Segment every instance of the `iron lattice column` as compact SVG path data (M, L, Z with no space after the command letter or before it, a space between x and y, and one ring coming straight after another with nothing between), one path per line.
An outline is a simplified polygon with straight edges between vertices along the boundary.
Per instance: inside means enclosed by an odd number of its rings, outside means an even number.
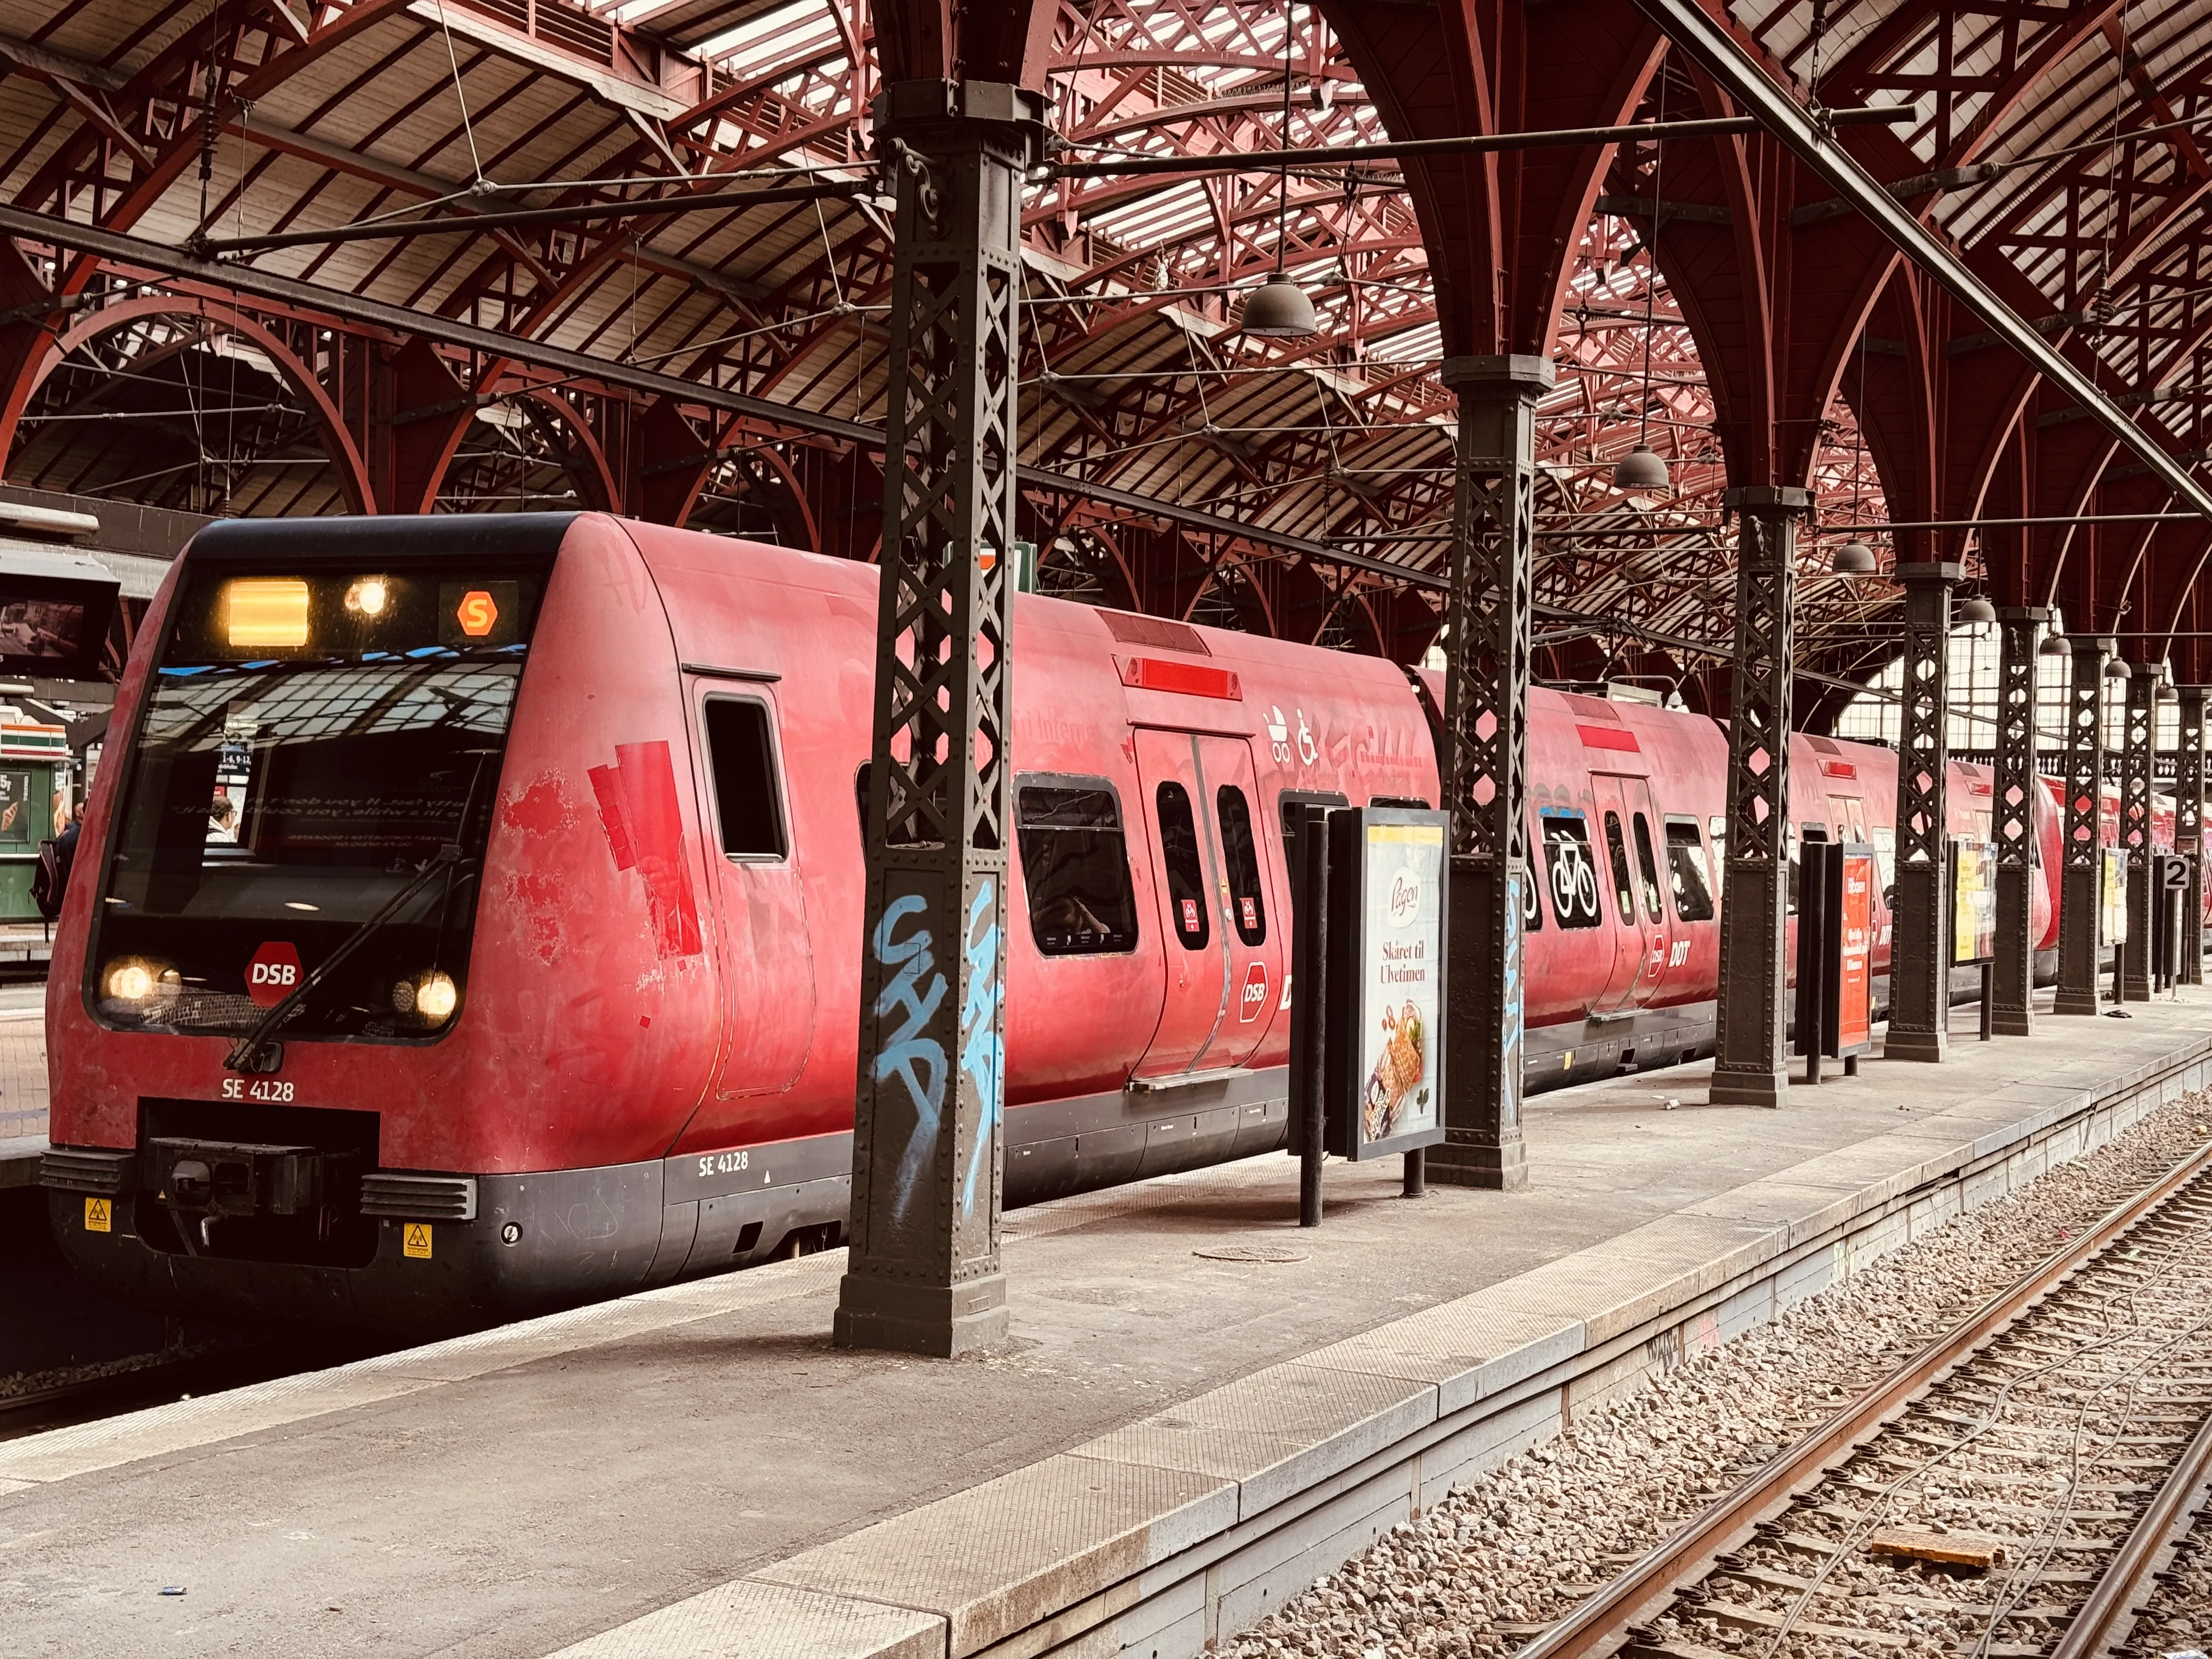
M2052 615L2047 607L2006 607L1999 610L2000 641L1993 824L1996 846L1996 954L1992 975L1992 1030L1999 1035L2031 1036L2033 1027L2033 892L2037 874L2036 802L2039 795L2036 720L2040 632Z
M2174 787L2176 850L2189 860L2188 884L2185 896L2185 918L2179 957L2181 982L2193 985L2204 983L2203 942L2203 889L2204 734L2207 689L2202 686L2179 687L2179 726Z
M1527 839L1527 718L1529 684L1535 402L1554 385L1553 364L1542 356L1461 356L1445 361L1442 377L1456 392L1460 407L1446 692L1449 750L1442 795L1452 815L1452 860L1449 896L1447 1048L1454 1083L1443 1103L1447 1140L1427 1154L1426 1170L1432 1180L1498 1188L1520 1188L1528 1179L1522 1127L1523 997L1522 903L1529 880Z
M850 1253L834 1324L838 1344L950 1356L1000 1340L1008 1329L999 1240L1002 1181L1004 917L1011 799L1008 563L1014 532L1019 199L1024 167L1038 155L1040 94L1000 83L918 82L890 85L876 105L877 140L897 173L896 248L890 326L886 483L869 793Z
M2059 975L2053 1011L2059 1014L2094 1015L2099 1012L2099 969L2101 947L2100 811L2104 763L2103 694L2105 663L2118 647L2110 639L2074 638L2067 708L2067 749L2060 888Z
M1730 703L1726 871L1722 904L1716 1062L1710 1091L1711 1103L1777 1107L1786 1091L1789 757L1794 664L1795 532L1798 518L1811 504L1808 491L1793 487L1732 488L1724 497L1724 508L1740 514L1735 643Z
M2159 671L2153 664L2134 664L2125 699L2121 762L2119 844L2127 853L2126 899L2128 929L2122 948L2121 988L2126 1001L2148 1001L2152 995L2150 918L2153 898L2148 857L2153 849L2152 828L2153 789Z
M1888 1026L1883 1052L1887 1059L1941 1061L1946 1053L1952 929L1947 880L1950 855L1948 826L1948 665L1951 588L1964 573L1961 563L1946 562L1900 563L1894 573L1905 589L1901 724L1897 792L1897 841Z

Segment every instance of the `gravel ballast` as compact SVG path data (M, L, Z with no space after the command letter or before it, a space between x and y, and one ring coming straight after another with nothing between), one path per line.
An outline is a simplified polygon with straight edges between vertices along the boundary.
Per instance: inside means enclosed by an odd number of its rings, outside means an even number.
M1510 1652L1926 1342L2212 1136L2206 1097L2194 1096L2155 1112L2112 1144L1961 1217L1723 1346L1579 1412L1567 1431L1478 1476L1223 1646L1237 1659L1311 1655L1316 1659L1463 1659Z

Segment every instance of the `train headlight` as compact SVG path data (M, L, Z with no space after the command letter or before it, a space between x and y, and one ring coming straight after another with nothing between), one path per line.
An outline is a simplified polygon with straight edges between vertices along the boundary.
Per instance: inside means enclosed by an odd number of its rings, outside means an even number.
M101 972L100 983L105 998L142 1006L174 993L182 984L177 970L167 963L141 957L126 957L112 960Z
M345 608L349 613L370 619L381 617L390 606L392 596L389 582L381 576L367 576L356 580L348 589L344 601Z
M424 1024L432 1027L441 1025L453 1015L458 1005L458 989L453 979L443 971L433 969L410 979L401 981L394 986L392 1000L396 1012L412 1015Z

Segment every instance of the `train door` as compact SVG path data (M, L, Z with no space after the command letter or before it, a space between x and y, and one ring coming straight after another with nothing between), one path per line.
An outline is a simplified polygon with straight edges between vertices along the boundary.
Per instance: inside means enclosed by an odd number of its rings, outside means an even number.
M773 693L766 685L697 678L694 684L695 755L702 797L701 819L708 837L708 893L722 991L724 1036L713 1094L690 1127L693 1134L748 1115L731 1103L787 1088L800 1071L811 1047L815 1018L815 976L799 851L793 838Z
M1673 941L1659 866L1657 818L1645 778L1598 775L1592 779L1601 844L1599 857L1603 884L1614 900L1614 961L1604 993L1595 1003L1597 1012L1608 1012L1648 1003L1659 993L1668 967Z
M1270 913L1267 840L1259 830L1254 769L1244 739L1140 728L1135 732L1139 772L1145 794L1166 963L1166 1001L1158 1030L1137 1071L1146 1077L1243 1065L1257 1048L1275 1011L1282 969L1281 920Z

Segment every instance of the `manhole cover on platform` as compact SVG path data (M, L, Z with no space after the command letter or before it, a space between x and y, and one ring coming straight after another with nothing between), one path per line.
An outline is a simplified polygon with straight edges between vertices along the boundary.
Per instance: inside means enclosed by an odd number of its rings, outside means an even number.
M1199 1249L1193 1253L1199 1257L1210 1260L1237 1262L1291 1263L1307 1260L1307 1253L1283 1246L1268 1244L1225 1244Z

